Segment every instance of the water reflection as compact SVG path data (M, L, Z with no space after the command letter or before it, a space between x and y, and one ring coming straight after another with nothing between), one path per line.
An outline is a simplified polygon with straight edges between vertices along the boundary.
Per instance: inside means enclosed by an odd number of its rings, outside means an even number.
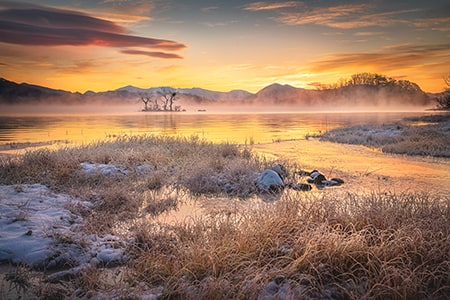
M0 116L0 144L13 143L26 143L60 141L64 141L68 143L82 144L118 136L149 134L175 136L188 136L195 135L213 142L247 143L265 143L283 140L302 139L307 135L317 134L338 127L359 124L374 123L378 124L396 121L408 116L416 116L424 113L277 113L207 114L209 113L135 113L131 114L98 115L92 114L62 115L31 115Z

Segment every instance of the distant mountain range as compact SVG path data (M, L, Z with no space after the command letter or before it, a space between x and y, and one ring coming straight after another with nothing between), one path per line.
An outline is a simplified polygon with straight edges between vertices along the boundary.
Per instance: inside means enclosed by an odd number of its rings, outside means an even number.
M374 86L361 84L336 88L317 90L310 90L276 83L265 87L256 93L251 93L244 90L234 90L227 92L212 91L200 88L169 88L176 92L179 103L184 105L195 104L205 106L215 104L232 104L294 106L299 109L305 109L324 106L332 108L341 107L355 108L360 107L375 107L379 106L388 107L392 106L399 107L409 107L426 106L431 107L436 104L433 99L434 94L427 94L418 88L412 89L403 89L398 87ZM98 92L88 91L83 94L60 90L24 83L17 83L0 78L0 104L32 104L49 103L73 105L78 104L137 104L142 95L156 94L168 88L158 87L145 89L136 87L130 85L110 91Z

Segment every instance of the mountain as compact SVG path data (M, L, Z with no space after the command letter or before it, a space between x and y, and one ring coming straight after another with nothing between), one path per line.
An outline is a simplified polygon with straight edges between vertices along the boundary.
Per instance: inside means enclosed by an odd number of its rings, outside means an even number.
M275 83L265 87L255 94L242 90L234 90L227 92L212 91L200 88L181 88L177 89L168 87L141 88L129 85L110 91L98 92L88 91L83 94L53 89L25 83L20 84L0 78L0 104L17 104L46 102L64 104L87 104L91 103L104 104L138 104L142 95L165 93L169 90L177 93L178 104L199 104L203 105L218 104L241 104L287 106L298 109L333 108L352 109L356 108L403 107L433 106L434 102L433 98L425 93L414 83L403 81L393 81L387 85L359 84L351 84L344 86L320 90L311 90Z
M64 99L71 99L78 98L82 95L78 93L72 93L67 91L59 90L52 89L40 86L23 83L19 84L2 78L0 78L0 103L13 104L22 103L26 103L32 101L36 102L37 101L49 100L51 101L55 100L60 101Z
M201 100L209 102L234 101L241 101L253 96L253 94L243 90L234 90L227 92L223 92L213 91L196 87L197 88L182 88L174 89L176 93L180 96L184 96ZM164 87L153 88L143 89L129 85L118 89L116 91L132 93L137 94L150 94L154 93L163 92Z

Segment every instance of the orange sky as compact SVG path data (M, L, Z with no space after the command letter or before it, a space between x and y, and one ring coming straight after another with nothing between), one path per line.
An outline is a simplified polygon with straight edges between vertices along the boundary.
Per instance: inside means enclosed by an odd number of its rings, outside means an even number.
M450 4L446 1L255 1L181 1L80 0L74 1L31 0L26 2L0 1L0 76L13 81L30 83L60 89L83 92L112 90L128 85L144 88L159 86L170 86L178 88L200 87L220 91L243 89L254 92L274 82L312 89L317 84L332 84L355 73L374 72L415 82L426 92L441 92L445 86L443 77L450 75Z

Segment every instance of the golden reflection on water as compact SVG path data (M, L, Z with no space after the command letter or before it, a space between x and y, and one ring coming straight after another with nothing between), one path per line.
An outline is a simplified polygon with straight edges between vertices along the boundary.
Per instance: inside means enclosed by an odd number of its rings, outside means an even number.
M316 134L322 131L333 128L336 124L326 124L326 120L318 119L308 115L298 118L294 115L280 115L276 116L269 114L193 114L181 113L175 114L153 113L142 113L138 114L112 115L81 115L0 117L4 128L0 134L0 144L13 143L61 142L66 143L84 144L102 140L114 138L120 136L150 135L189 136L195 135L212 142L249 143L262 143L280 140L304 138L306 134Z
M100 115L92 114L52 115L0 116L0 145L15 143L39 143L43 142L58 144L85 144L97 141L111 139L120 136L153 135L182 136L190 136L194 135L216 143L225 142L242 144L267 143L288 140L303 139L308 135L314 135L338 127L357 124L370 123L379 123L402 119L405 114L365 113L231 113L223 114L201 113L141 113L136 113Z

